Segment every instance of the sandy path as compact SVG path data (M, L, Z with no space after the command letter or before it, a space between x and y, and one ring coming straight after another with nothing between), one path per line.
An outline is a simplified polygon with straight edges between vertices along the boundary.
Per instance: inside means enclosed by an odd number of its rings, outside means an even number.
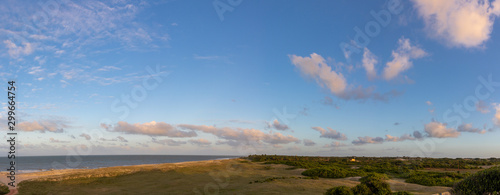
M415 194L433 194L446 193L451 189L450 187L436 186L425 186L417 184L409 183L404 182L404 179L395 178L393 179L388 180L388 182L393 190L402 191L411 191ZM419 193L414 193L416 192L421 192Z
M14 189L10 189L10 192L6 195L14 195L18 194L18 193L17 189L13 188Z
M20 175L16 175L16 181L15 179L16 185L16 187L18 183L24 180L32 179L40 177L40 176L32 174L18 174ZM10 179L6 177L9 174L6 172L1 172L0 175L0 182L4 184L8 184L9 181L10 183ZM14 195L18 193L17 189L13 187L9 186L10 191L11 192L6 195Z

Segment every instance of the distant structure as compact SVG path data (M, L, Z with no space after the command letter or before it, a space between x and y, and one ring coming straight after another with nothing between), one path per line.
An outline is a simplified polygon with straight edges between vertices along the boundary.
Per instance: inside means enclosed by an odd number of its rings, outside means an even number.
M356 160L357 159L353 158L349 161L352 162L356 162Z

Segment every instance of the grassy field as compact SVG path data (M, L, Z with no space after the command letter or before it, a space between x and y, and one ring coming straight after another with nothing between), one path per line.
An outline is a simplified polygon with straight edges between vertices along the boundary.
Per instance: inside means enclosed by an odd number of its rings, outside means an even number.
M337 179L319 178L313 179L300 174L306 169L294 169L290 166L279 164L266 164L240 159L232 159L228 160L206 161L152 165L145 165L121 167L114 167L90 170L77 170L54 176L49 173L44 173L45 176L35 180L27 180L20 183L19 194L150 194L322 194L329 188L343 185L352 187L358 184L359 177L354 177ZM393 179L388 181L393 191L409 191L415 194L432 194L446 191L450 188L436 186L432 187L406 183L400 179Z

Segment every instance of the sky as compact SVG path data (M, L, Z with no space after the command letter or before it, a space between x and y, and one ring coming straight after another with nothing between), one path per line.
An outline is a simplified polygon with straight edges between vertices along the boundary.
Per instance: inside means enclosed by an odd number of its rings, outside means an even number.
M500 25L494 23L500 18L500 0L434 0L335 1L319 0L315 1L279 0L272 1L226 0L202 1L187 0L139 1L118 0L102 1L45 0L35 1L5 0L0 6L0 78L6 94L8 81L16 81L17 152L20 156L149 154L168 155L228 155L269 154L331 156L409 156L432 157L499 157L500 101ZM7 140L7 97L3 97L0 119ZM8 143L1 143L0 148L7 151Z

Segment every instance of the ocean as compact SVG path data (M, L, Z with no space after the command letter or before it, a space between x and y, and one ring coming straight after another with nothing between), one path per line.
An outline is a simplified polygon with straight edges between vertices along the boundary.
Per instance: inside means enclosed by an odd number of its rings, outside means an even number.
M193 161L212 160L236 158L240 156L222 156L200 155L90 155L88 156L16 156L16 169L19 173L43 171L54 169L92 169L105 167L150 164L171 163ZM4 158L0 158L2 167L0 167L2 172L6 171L10 166L9 164L10 160L5 157Z

